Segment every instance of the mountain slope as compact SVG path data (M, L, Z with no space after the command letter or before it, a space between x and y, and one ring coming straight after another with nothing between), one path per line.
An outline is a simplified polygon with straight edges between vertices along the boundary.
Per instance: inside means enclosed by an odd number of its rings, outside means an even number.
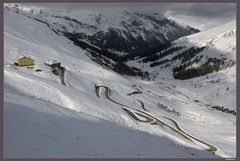
M145 81L130 77L125 77L103 67L90 59L89 52L76 46L64 36L56 34L46 24L30 18L28 14L24 15L5 10L4 15L4 84L5 88L4 97L4 157L220 157L236 157L236 131L235 127L236 119L234 115L217 111L205 106L201 102L197 102L193 100L202 98L202 95L198 96L194 95L190 89L178 82L166 80L152 81ZM60 61L66 72L65 77L66 85L62 84L59 76L53 74L51 68L43 63L50 59ZM13 62L21 55L31 56L37 62L33 69L13 66ZM217 148L215 155L208 151L208 146L198 141L193 141L178 131L175 125L168 118L175 120L185 132ZM136 109L143 110L143 104L149 115L156 117L166 124L150 124L144 121L145 116L137 115ZM95 85L106 85L111 89L110 96L115 102L110 100L103 89L97 92ZM123 109L121 104L137 108L131 113ZM39 68L42 72L36 72ZM136 117L142 121L137 121Z
M232 22L216 28L181 38L171 43L171 46L161 51L162 52L153 53L141 59L143 63L146 63L145 67L146 66L154 68L154 67L158 68L162 68L170 66L173 68L180 67L180 66L185 69L190 69L195 67L198 68L204 65L206 62L211 63L216 66L220 63L219 68L224 68L224 66L229 67L233 66L236 61L236 21L232 21ZM195 77L200 75L194 76L189 76L189 78ZM212 72L209 72L201 74L204 75Z
M172 80L173 78L183 80L190 83L183 83L187 86L191 85L196 93L201 93L204 97L201 99L210 104L214 103L216 106L228 108L232 110L236 110L236 106L235 102L236 98L236 21L232 21L224 25L202 32L178 39L172 43L171 47L157 53L152 53L151 55L135 60L127 62L128 66L133 66L143 70L149 71L150 79L161 79L164 75L164 78ZM203 94L211 86L211 96ZM232 101L225 101L226 96ZM213 101L215 97L217 100ZM175 80L176 82L180 81Z
M109 10L105 11L89 11L85 10L81 11L61 12L53 12L46 10L37 16L37 18L49 24L53 28L57 31L63 33L67 34L71 38L76 38L80 39L97 46L102 49L122 56L131 53L137 53L143 50L156 48L180 37L195 33L200 31L187 26L182 26L174 22L159 14L155 14L149 15L131 12L123 11L113 11Z

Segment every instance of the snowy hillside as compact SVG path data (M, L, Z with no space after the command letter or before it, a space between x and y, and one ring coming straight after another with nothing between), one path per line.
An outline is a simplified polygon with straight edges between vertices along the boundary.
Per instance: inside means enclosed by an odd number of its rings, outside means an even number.
M4 123L4 157L85 157L148 157L152 158L167 157L236 157L236 118L234 114L217 110L211 107L221 104L233 107L236 99L235 90L235 72L233 67L216 73L209 74L209 79L213 80L222 79L218 84L208 84L203 77L182 81L173 79L169 73L168 68L158 75L156 81L146 81L133 77L123 76L92 61L88 51L80 48L67 38L55 32L46 24L34 19L32 15L27 13L21 14L5 9L4 14ZM17 58L23 55L32 57L36 62L34 68L19 67L13 65ZM54 74L53 70L46 63L50 60L58 60L66 71L64 77ZM218 96L212 96L209 88L217 89L219 84L230 86L226 92L219 91ZM219 102L225 95L229 96L228 100ZM127 62L138 66L137 62ZM227 76L233 78L223 80ZM188 86L192 83L197 85Z
M223 106L235 110L236 106L235 99L236 101L236 21L232 21L222 26L181 38L173 42L171 46L157 53L153 53L149 56L127 62L127 64L149 72L151 78L157 80L163 78L185 80L186 86L190 84L197 93L204 92L207 88L211 87L211 96L209 99L209 95L200 94L205 97L201 98L208 103L213 103L217 106ZM224 101L227 95L231 101ZM178 83L183 81L174 80ZM216 100L212 99L216 97Z
M142 59L144 63L148 64L150 68L155 66L159 67L170 66L173 62L173 67L174 67L188 63L193 66L197 64L200 65L205 62L210 58L216 58L225 60L226 63L230 61L235 62L236 60L236 20L222 26L211 29L210 30L198 33L188 36L180 38L172 42L170 47L168 47L159 52L150 54ZM190 63L190 61L195 59L199 58L197 62ZM189 54L185 52L189 50ZM141 65L141 63L138 64Z

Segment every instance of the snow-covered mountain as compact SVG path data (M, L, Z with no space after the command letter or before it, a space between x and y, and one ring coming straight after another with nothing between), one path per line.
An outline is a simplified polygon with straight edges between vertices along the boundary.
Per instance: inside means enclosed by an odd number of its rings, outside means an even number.
M158 52L154 53L150 53L149 55L142 57L136 61L129 61L128 64L133 64L137 67L145 68L145 70L150 70L147 68L152 68L151 70L157 70L168 67L172 69L173 76L177 79L187 79L200 76L205 75L212 72L222 70L234 66L236 63L236 21L232 21L222 26L211 29L210 30L184 37L172 42L169 46ZM199 72L195 72L196 69Z
M190 27L186 25L181 25L171 20L167 19L164 15L156 13L149 14L145 14L133 12L124 11L120 10L109 10L102 11L104 10L98 11L89 10L71 11L45 10L35 13L35 18L36 18L47 23L52 29L61 34L66 34L70 38L76 38L101 48L102 49L113 53L122 56L131 53L138 53L142 51L147 49L149 50L161 47L161 46L178 38L198 32L199 30Z
M184 37L172 42L170 47L166 48L159 52L150 54L149 56L143 57L136 60L127 61L127 65L136 67L144 71L148 71L151 78L159 80L159 77L165 77L178 79L183 80L189 79L194 82L201 82L199 86L203 86L205 81L207 86L207 84L216 84L212 90L214 94L211 97L224 98L215 103L219 105L224 105L231 109L236 109L235 98L235 94L236 84L234 83L236 78L236 21L232 21L222 26L211 29L210 30ZM224 97L229 94L231 95L229 98L233 104L227 104L230 102L225 102ZM232 91L223 92L224 90L229 89L231 86ZM212 102L212 99L207 96L205 99L206 102L209 98ZM197 85L195 83L191 83L192 87ZM200 90L198 87L196 92ZM222 95L217 94L222 92ZM190 79L195 77L197 79Z
M104 67L91 57L91 51L77 46L66 37L53 30L52 26L40 20L38 15L34 15L21 11L16 12L11 9L4 9L4 16L4 129L4 157L116 157L149 157L153 158L160 157L236 157L236 117L234 111L236 111L236 77L235 64L229 68L205 76L184 80L173 79L172 72L173 67L177 67L183 58L179 57L169 67L163 68L159 67L149 68L150 62L138 63L147 57L126 62L130 66L134 66L149 71L151 80L147 81L134 77L125 76L118 74L112 70ZM228 47L234 44L235 29L232 34L229 24L229 28L225 27L215 35L206 34L210 37L203 37L201 33L179 39L174 42L171 47L183 47L178 52L192 47L190 42L199 47L206 46L208 41L212 42L209 48L204 48L200 53L206 57L208 51L215 46L223 52L215 52L213 56L218 58L220 53L229 60L234 60L234 46ZM12 64L22 55L30 56L36 61L34 68L18 67ZM44 63L57 60L66 71L63 77L55 73L52 68ZM219 44L229 39L229 44L224 46ZM202 38L202 42L194 41L194 37ZM116 63L112 60L102 57L111 63ZM226 51L231 51L229 58ZM155 82L151 79L156 75ZM172 55L179 55L175 51Z

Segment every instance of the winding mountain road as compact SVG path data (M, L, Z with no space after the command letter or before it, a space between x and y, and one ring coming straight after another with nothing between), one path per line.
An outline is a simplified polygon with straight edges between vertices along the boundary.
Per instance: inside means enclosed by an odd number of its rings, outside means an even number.
M95 85L95 89L97 97L101 98L100 93L100 88L103 88L105 91L105 97L109 100L121 106L125 111L129 113L130 117L131 116L138 121L148 123L152 125L164 125L166 126L175 132L194 143L211 152L214 154L217 150L217 148L187 133L183 130L181 128L178 123L174 120L170 118L163 115L160 115L164 118L170 121L174 124L175 127L172 126L168 124L162 120L154 116L146 111L145 108L143 108L145 111L126 105L123 104L115 100L110 97L110 90L108 86L102 85ZM142 107L144 107L144 103L140 101ZM206 146L206 147L199 145L199 143Z

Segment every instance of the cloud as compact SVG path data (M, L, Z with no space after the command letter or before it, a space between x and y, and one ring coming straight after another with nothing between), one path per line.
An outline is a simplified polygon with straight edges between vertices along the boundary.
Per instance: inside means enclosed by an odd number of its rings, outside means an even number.
M222 18L235 15L236 13L236 6L234 3L231 3L227 4L192 4L186 7L182 6L184 7L171 6L169 10L176 14L186 15L197 16L207 18Z
M50 9L65 10L94 10L92 11L99 10L126 10L132 12L141 12L146 13L153 12L162 13L171 18L175 20L180 21L189 25L197 28L203 30L217 26L223 24L232 20L236 19L236 3L173 3L141 4L142 3L136 4L118 4L112 3L104 4L98 3L100 4L72 3L23 3L24 6Z
M217 26L222 25L228 22L236 19L236 4L232 3L224 3L226 4L221 3L215 4L210 3L208 4L190 4L186 6L182 6L178 7L174 5L169 7L167 11L166 9L165 15L171 19L178 21L180 21L193 27L197 28L201 30L206 30Z

